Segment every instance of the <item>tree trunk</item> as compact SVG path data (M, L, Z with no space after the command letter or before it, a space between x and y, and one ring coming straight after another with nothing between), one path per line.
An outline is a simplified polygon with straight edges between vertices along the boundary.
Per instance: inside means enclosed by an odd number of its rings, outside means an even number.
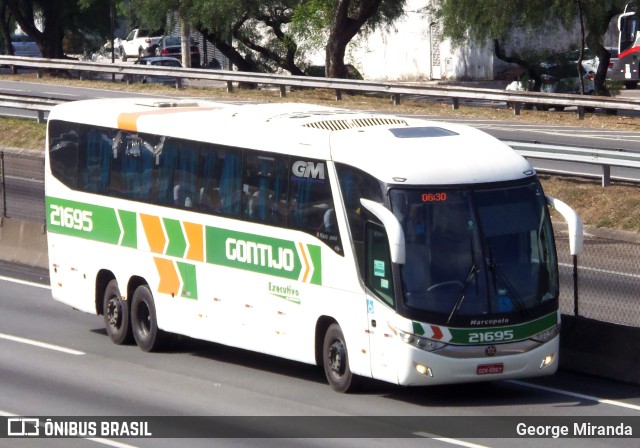
M336 2L326 49L325 64L325 76L332 78L347 78L347 71L344 62L344 58L346 51L346 47L351 40L358 32L365 23L376 11L383 0L361 0L357 8L350 10L351 0L336 0Z
M191 47L190 26L188 22L186 21L182 15L180 15L181 41L181 47L182 63L183 67L187 68L191 68L192 64L191 59Z

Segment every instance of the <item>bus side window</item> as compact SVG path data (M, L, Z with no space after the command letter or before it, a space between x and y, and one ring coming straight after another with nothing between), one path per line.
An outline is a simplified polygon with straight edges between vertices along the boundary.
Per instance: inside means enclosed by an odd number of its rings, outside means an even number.
M109 189L110 171L110 166L112 146L112 132L107 130L99 129L89 129L84 135L83 141L85 150L79 152L79 160L80 188L85 191L102 194L108 194Z
M318 237L337 253L342 255L342 246L339 231L335 223L334 205L331 186L326 170L326 163L322 161L302 160L292 157L290 163L290 183L288 224L289 228L300 230Z
M366 261L365 266L365 284L379 297L390 306L394 306L394 287L388 237L383 226L368 221L365 227L365 257Z
M78 125L55 121L49 122L49 152L50 166L53 176L70 188L77 188L79 132Z
M131 199L149 202L151 198L153 179L153 168L155 157L153 150L153 143L146 140L144 136L123 131L119 131L114 138L112 149L112 160L110 189L115 195Z
M220 210L223 215L235 217L239 217L242 204L242 160L240 151L225 149L219 151L222 161L222 165L220 183L220 199L221 205Z
M246 150L245 155L243 191L247 192L246 204L244 211L244 218L254 221L284 226L286 225L286 215L280 214L287 208L282 206L283 200L286 207L288 164L286 156L264 153L259 153Z

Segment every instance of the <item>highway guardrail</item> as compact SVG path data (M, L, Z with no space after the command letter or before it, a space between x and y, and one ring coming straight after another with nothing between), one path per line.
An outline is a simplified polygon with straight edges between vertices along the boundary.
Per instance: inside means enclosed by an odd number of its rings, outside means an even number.
M176 78L176 87L180 88L184 79L194 79L225 82L229 91L233 91L233 83L245 83L277 86L281 96L286 96L286 88L317 88L335 90L337 100L341 99L343 92L347 91L368 93L389 96L394 104L399 104L402 96L420 96L450 99L454 109L458 109L460 101L464 99L504 102L513 106L514 114L518 114L524 105L548 107L577 107L578 117L583 118L586 110L600 108L609 111L640 111L640 101L607 97L539 92L512 91L451 86L430 86L358 80L231 71L133 65L125 65L83 61L9 56L0 56L0 64L17 67L26 67L38 70L38 76L44 76L47 70L78 71L79 77L92 72L125 75L167 76Z

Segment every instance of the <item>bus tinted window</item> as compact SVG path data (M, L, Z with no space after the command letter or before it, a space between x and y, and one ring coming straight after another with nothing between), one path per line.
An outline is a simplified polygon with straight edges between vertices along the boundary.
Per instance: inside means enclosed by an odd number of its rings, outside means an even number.
M300 160L284 155L220 146L161 136L68 123L52 120L49 125L50 145L50 163L53 176L69 187L87 192L123 198L170 207L184 208L303 231L319 238L340 255L342 249L326 162L319 160Z
M55 177L65 185L72 188L77 188L77 177L78 171L77 167L78 159L78 148L80 140L79 134L78 125L55 121L49 122L49 155L51 171Z
M82 147L87 148L83 151L80 151L78 155L80 189L93 193L106 194L109 192L110 173L113 132L109 130L96 128L87 130L82 137Z
M288 173L288 158L284 156L251 152L247 152L245 156L245 176L243 187L246 197L246 206L244 210L244 216L251 220L284 226L286 225L286 210L288 187L287 177Z
M325 162L316 160L305 160L291 157L288 224L290 228L297 229L317 236L324 241L337 252L341 253L341 243L338 230L329 179Z

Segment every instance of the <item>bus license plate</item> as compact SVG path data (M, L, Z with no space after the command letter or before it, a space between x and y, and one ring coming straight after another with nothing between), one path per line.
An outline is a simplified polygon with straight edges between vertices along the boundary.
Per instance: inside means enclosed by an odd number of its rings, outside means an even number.
M497 364L494 364L478 365L477 370L477 374L479 375L494 374L499 374L503 373L504 367L505 366L501 363Z

